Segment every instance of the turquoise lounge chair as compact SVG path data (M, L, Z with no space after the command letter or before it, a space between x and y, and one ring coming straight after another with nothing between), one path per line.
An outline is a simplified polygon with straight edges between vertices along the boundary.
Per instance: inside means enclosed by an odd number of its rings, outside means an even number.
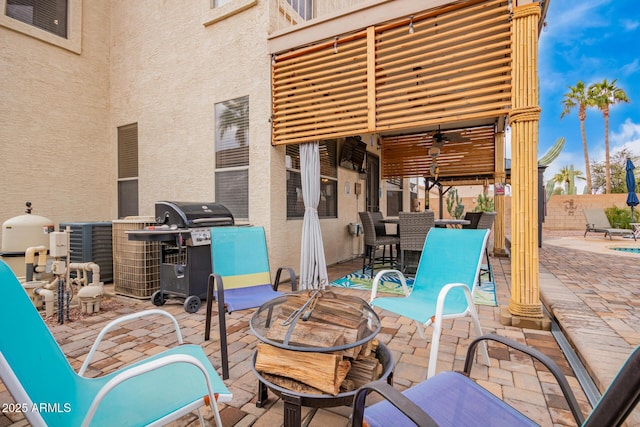
M217 300L219 324L222 368L222 379L229 379L229 374L226 323L226 313L236 311L259 307L266 302L282 294L278 289L282 271L287 269L291 282L291 287L293 291L297 290L296 276L293 269L289 267L279 267L272 285L265 232L263 227L255 226L239 226L237 227L211 227L212 273L208 280L205 328L205 341L210 339L213 298Z
M163 425L207 404L211 404L217 425L221 425L216 399L224 403L233 397L210 363L202 348L197 345L182 344L182 336L175 318L163 310L150 310L126 316L110 323L98 337L79 373L74 372L66 357L14 274L4 262L0 261L0 285L5 303L0 312L0 377L32 426L66 427L79 426L124 426ZM172 319L180 345L104 376L95 378L88 378L83 376L100 341L108 329L115 327L123 322L152 314L163 315ZM201 415L200 422L205 425Z
M417 269L412 290L408 289L404 275L399 270L382 270L375 277L373 283L370 304L416 321L420 335L425 338L424 328L433 326L428 372L428 377L432 377L435 373L443 319L471 316L477 336L483 335L472 296L474 284L478 282L482 260L490 231L486 229L463 229L431 228L427 236ZM384 274L398 276L403 288L405 297L377 297L377 285ZM486 365L490 360L484 344L482 354Z

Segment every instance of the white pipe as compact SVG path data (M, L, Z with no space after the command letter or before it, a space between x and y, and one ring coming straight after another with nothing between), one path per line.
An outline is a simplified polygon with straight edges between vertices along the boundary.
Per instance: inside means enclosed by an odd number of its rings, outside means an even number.
M25 254L25 263L29 263L34 264L35 258L35 253L38 253L38 265L46 265L46 258L47 248L41 244L40 246L30 247L26 249Z
M54 312L54 294L52 290L40 288L36 288L34 291L35 295L40 295L44 297L45 309L46 318L47 317L53 316Z
M82 285L100 285L100 268L98 264L91 262L84 263L69 263L69 269L74 269L78 271L78 275L81 276L80 283ZM87 283L84 272L89 272L87 271L92 271L92 280L91 284Z
M45 271L47 260L47 248L41 244L40 246L28 247L25 251L26 277L26 281L33 281L33 273L40 273ZM38 259L36 264L35 262L35 256L36 252L38 255Z

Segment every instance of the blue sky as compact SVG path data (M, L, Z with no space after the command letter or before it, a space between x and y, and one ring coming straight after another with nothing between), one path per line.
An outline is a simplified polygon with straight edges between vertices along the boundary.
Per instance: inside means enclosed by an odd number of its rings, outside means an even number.
M640 8L636 0L551 0L546 18L547 28L542 33L539 40L539 65L541 114L539 140L539 158L551 147L559 137L566 137L566 144L561 154L547 169L544 176L545 181L549 179L564 166L573 165L575 169L585 172L584 158L577 109L561 119L563 95L581 79L586 85L605 79L617 79L617 85L626 92L630 100L629 104L617 104L611 108L609 133L610 153L614 153L626 145L635 155L640 155ZM590 161L604 161L604 120L601 112L595 108L589 108L585 124Z

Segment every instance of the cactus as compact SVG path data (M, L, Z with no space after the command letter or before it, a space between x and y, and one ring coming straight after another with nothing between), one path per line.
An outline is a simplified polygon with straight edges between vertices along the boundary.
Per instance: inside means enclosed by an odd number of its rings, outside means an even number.
M479 194L477 198L477 204L475 208L474 207L474 212L495 212L495 206L493 198L483 194Z
M456 219L460 219L464 212L464 206L462 203L462 199L459 197L456 189L452 189L448 192L446 201L447 205L447 210L451 217Z
M552 147L538 160L538 164L542 166L547 166L557 158L562 150L565 144L565 137L560 137Z

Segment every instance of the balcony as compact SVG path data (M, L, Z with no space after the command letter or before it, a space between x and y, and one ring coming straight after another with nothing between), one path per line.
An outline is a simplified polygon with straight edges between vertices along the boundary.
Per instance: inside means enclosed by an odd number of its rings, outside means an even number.
M270 12L270 29L268 40L270 53L275 54L303 46L315 43L362 30L367 27L377 25L399 18L417 14L423 11L440 7L447 4L459 2L448 0L272 0Z
M285 32L293 27L305 25L311 21L322 21L339 15L351 13L355 10L359 9L364 5L381 3L380 1L362 0L274 0L277 10L273 33Z

